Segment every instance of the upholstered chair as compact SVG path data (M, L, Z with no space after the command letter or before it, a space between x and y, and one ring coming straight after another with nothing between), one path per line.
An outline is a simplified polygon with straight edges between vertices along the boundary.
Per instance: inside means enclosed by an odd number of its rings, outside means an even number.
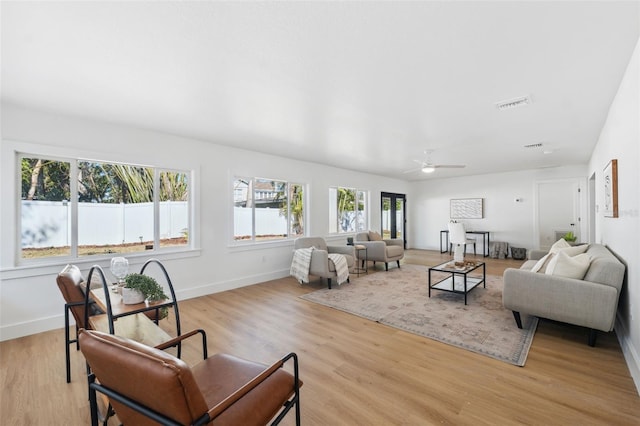
M404 243L403 239L383 239L378 232L368 231L370 232L361 232L356 234L354 243L367 247L367 261L373 261L375 267L375 262L384 262L386 271L388 271L388 262L396 262L399 269L400 266L400 261L404 256Z
M77 338L78 330L82 328L89 328L88 324L85 324L85 294L82 286L84 279L78 267L74 265L68 265L56 276L56 281L60 291L65 301L64 315L65 321L65 350L66 372L66 380L68 384L71 380L70 361L70 345L75 343L77 351L79 347ZM70 333L70 312L75 320L75 327L74 338L72 339ZM90 308L89 316L101 312L92 301Z
M331 289L331 280L337 278L337 273L334 263L329 260L329 254L340 254L344 256L347 266L350 271L354 268L356 259L355 250L353 246L328 246L323 237L299 237L294 242L294 250L314 247L312 254L309 270L309 275L327 279L329 289Z
M300 425L299 390L302 383L299 379L297 355L291 352L269 366L224 354L206 355L206 337L203 341L203 360L192 366L165 352L116 335L81 329L79 333L80 348L92 370L89 379L89 395L92 425L98 425L96 401L98 393L107 395L121 423L127 425L173 424L196 425L210 424L255 426L269 424L276 424L293 408L296 414L296 425ZM290 363L292 373L283 368L284 363ZM175 338L181 339L192 333Z

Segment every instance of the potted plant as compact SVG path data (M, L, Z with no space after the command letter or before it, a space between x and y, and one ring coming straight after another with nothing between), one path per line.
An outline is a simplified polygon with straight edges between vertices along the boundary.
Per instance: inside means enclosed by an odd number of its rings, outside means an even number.
M122 292L123 303L128 304L134 304L143 302L145 299L149 301L156 301L166 299L168 298L161 287L154 278L143 274L135 273L126 275L125 282Z
M564 240L568 242L575 242L577 238L572 231L568 231L563 237Z

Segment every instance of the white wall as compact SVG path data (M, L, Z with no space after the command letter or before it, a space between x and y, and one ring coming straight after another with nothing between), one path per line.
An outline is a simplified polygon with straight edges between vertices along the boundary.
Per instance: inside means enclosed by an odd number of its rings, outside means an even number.
M575 179L582 182L582 188L586 187L587 166L569 166L563 167L505 173L501 173L424 181L412 183L408 204L408 216L410 241L409 246L413 248L430 249L439 249L440 230L447 229L447 224L450 219L450 199L461 198L484 198L484 217L480 219L465 219L460 221L464 222L467 229L489 231L492 241L503 241L512 246L530 249L539 247L539 242L536 231L536 183L555 180ZM586 218L586 201L582 201L581 217ZM516 197L522 201L515 202ZM582 194L588 192L583 189ZM581 224L586 227L585 221Z
M640 42L639 40L612 105L589 164L589 175L596 175L596 207L601 210L604 203L604 194L602 182L604 168L611 159L618 159L618 196L619 218L605 218L599 211L596 215L596 240L610 247L627 265L627 278L621 295L618 313L618 320L615 328L632 375L640 392L640 169L640 110L639 106L640 90Z
M4 340L56 328L63 327L63 300L55 284L55 275L65 264L55 262L33 267L15 267L16 214L17 190L14 149L60 156L85 156L106 161L120 161L183 169L194 169L196 173L194 192L199 203L194 206L196 224L201 231L192 237L198 249L169 258L161 257L170 273L180 299L192 297L287 276L292 254L292 242L263 244L238 247L230 244L233 232L232 221L232 180L234 175L273 178L309 184L307 211L311 213L307 225L310 235L324 236L338 244L346 244L346 235L328 236L329 186L348 186L370 191L371 229L379 229L380 191L406 193L409 185L403 181L251 152L188 138L35 111L13 105L2 104L2 140L0 148L0 188L3 201L0 206L0 339ZM92 258L76 262L84 273L96 262L107 269L109 258ZM137 269L146 258L128 257L133 269Z

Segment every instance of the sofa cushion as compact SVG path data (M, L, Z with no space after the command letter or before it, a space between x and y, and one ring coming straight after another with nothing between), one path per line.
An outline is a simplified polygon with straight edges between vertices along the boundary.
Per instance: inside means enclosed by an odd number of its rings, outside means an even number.
M550 275L566 277L566 278L583 279L591 263L591 257L585 253L574 256L573 257L564 252L564 250L560 250L550 261L546 269L545 274Z
M373 231L369 231L369 240L372 241L382 241L382 239L381 235L377 232Z

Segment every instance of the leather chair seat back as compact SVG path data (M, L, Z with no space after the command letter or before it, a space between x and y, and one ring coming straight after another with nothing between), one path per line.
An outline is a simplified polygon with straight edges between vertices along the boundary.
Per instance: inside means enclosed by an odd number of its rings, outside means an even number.
M87 361L101 384L182 424L190 424L207 412L208 408L191 370L185 362L163 351L112 335L102 333L98 334L82 330L79 336L80 345ZM120 421L125 425L157 425L153 421L137 412L115 401L111 401Z
M85 315L85 309L84 305L85 297L80 285L84 280L78 267L74 265L67 265L58 275L56 279L57 284L64 298L67 303L79 303L79 305L70 307L70 309L78 327L79 328L87 328L84 323Z

